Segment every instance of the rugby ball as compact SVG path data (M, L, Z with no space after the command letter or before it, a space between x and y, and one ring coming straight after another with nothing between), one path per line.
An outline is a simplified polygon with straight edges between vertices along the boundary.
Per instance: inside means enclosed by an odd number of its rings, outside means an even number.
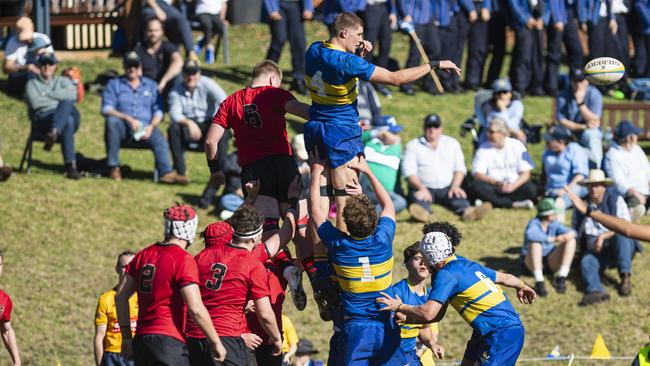
M609 85L618 81L622 78L625 72L625 68L622 62L614 58L608 57L601 57L592 60L587 63L584 68L584 71L586 79L593 84L598 85Z

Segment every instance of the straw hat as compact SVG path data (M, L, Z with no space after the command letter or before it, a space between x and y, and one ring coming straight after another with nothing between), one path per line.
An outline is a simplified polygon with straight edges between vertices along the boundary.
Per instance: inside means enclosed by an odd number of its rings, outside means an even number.
M591 169L589 172L588 178L577 183L583 186L587 186L591 184L603 184L606 186L610 186L614 184L614 180L610 178L606 177L604 171L600 169Z

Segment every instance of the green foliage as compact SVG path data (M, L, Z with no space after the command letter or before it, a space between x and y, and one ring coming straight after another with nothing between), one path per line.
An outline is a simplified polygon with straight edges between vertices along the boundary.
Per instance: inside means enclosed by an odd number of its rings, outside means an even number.
M148 150L121 151L121 161L140 173L137 178L116 182L103 178L86 178L76 182L64 179L59 145L47 154L37 142L34 153L35 165L29 175L16 174L8 182L0 184L0 225L5 253L5 268L0 284L12 297L15 305L12 319L25 365L55 365L58 359L64 365L92 365L93 317L97 299L102 292L115 285L117 278L113 270L116 254L126 249L137 250L162 238L162 210L173 203L198 197L209 177L203 154L189 153L187 157L193 183L186 187L155 185L150 180L154 157ZM566 352L588 355L598 332L602 333L613 355L633 355L646 341L649 328L648 299L650 292L642 283L650 274L648 256L637 256L634 260L632 297L619 298L612 284L606 288L613 298L609 303L587 308L576 306L582 295L575 287L579 282L578 268L573 268L566 295L557 295L552 289L549 296L528 307L516 304L528 332L523 357L543 357L557 344ZM443 208L435 207L436 217L456 223L465 235L459 254L497 269L520 273L518 254L525 226L533 212L497 210L481 223L464 223ZM393 100L382 99L384 111L406 126L403 136L404 142L419 135L422 118L431 111L440 114L447 134L458 138L459 126L472 112L472 94L433 97L422 93L409 98L395 90ZM269 40L268 29L262 25L234 26L231 31L231 66L219 64L207 68L204 74L214 76L227 92L233 92L248 82L253 64L264 57ZM2 150L6 163L17 167L29 129L25 105L20 100L4 97L0 99ZM86 156L99 159L106 155L103 140L104 122L99 112L101 99L98 95L87 94L86 100L79 106L82 118L81 128L76 136L77 150ZM304 312L297 312L288 298L284 308L296 325L299 335L313 341L325 358L331 326L320 321L314 302L310 300ZM441 324L440 342L447 348L447 359L460 359L472 330L451 310ZM403 248L420 238L420 225L409 221L407 213L399 216L394 249L397 263L393 278L395 282L405 275L401 255ZM120 71L120 59L81 60L73 53L74 60L67 58L61 66L75 64L81 68L87 82L109 67ZM549 98L530 98L525 100L527 120L537 123L548 122L551 104ZM403 63L407 45L405 35L396 35L393 55ZM308 41L323 39L327 36L323 26L308 25ZM208 211L199 210L201 228L216 219ZM468 164L471 153L469 138L461 139ZM535 145L530 147L534 159L538 162L543 146ZM290 70L288 50L286 46L281 67ZM300 123L290 123L290 135L300 129ZM199 241L189 250L194 254L202 248ZM8 364L8 355L1 353L0 365ZM512 301L516 302L513 290L505 290ZM606 273L618 282L615 270ZM532 283L532 278L524 276L525 281Z

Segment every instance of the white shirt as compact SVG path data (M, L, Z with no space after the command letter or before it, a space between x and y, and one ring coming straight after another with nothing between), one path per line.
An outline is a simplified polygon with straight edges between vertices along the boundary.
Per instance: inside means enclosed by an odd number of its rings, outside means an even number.
M507 137L503 148L499 149L495 147L489 142L482 143L476 153L472 164L473 166L472 170L473 174L480 173L484 174L493 179L510 183L515 182L521 173L532 170L534 166L534 164L524 144L516 139Z
M220 14L224 2L227 2L227 0L198 0L195 10L195 14L199 15L204 13L216 15L216 14Z
M440 189L449 187L452 182L454 173L459 172L466 173L466 169L463 152L459 143L456 139L442 134L438 140L435 150L423 136L412 140L407 143L404 156L402 163L402 172L405 177L416 176L425 187L433 189Z
M611 10L613 14L626 14L628 13L628 9L625 5L623 1L624 0L612 0L611 6Z
M26 43L18 41L17 35L14 35L8 40L5 51L5 56L6 60L14 61L17 65L24 66L27 62L27 52L30 45ZM37 38L41 38L45 40L50 45L46 49L47 53L52 53L55 51L51 45L51 40L46 34L35 32L33 34L34 39Z
M589 217L587 217L584 221L582 229L582 233L588 235L593 236L597 236L604 233L608 232L609 230L601 224ZM631 217L626 203L622 196L618 196L616 204L616 217L617 217L626 221L631 221Z
M646 156L641 147L637 144L629 151L617 144L610 148L605 156L605 162L603 165L608 176L614 179L619 193L624 196L630 188L634 188L638 192L646 196L650 194L650 164Z

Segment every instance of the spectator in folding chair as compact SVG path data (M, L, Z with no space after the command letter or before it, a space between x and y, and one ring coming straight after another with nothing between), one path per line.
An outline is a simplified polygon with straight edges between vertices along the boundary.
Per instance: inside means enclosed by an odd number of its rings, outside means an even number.
M172 0L144 0L145 7L142 10L140 18L148 24L150 20L156 18L163 24L166 32L172 39L169 39L176 45L182 44L186 52L186 57L189 59L198 60L198 57L194 50L192 31L189 21L181 11L172 5Z
M189 59L184 65L182 71L182 82L175 85L170 92L168 100L171 123L168 132L168 138L175 168L179 177L185 177L189 183L186 173L185 156L186 144L193 143L202 148L205 134L218 107L227 96L221 87L209 77L203 77L198 62Z
M213 64L216 59L216 53L214 41L215 35L224 33L225 28L229 26L226 16L227 12L227 0L198 0L194 11L196 19L199 23L204 35L194 47L194 51L197 55L200 55L202 48L205 47L205 64Z
M519 99L514 97L511 83L509 79L505 78L498 78L492 85L492 98L482 105L481 109L485 122L484 128L479 131L479 142L483 142L487 140L487 127L493 118L499 118L506 122L509 132L509 136L517 139L525 143L526 141L526 135L521 128L521 124L524 113L524 105Z
M61 141L66 177L70 179L79 179L80 175L77 168L76 159L75 141L74 136L80 125L80 115L74 105L77 98L77 88L69 77L55 76L58 61L52 53L45 53L38 58L37 63L40 71L39 76L29 81L26 86L25 97L29 110L29 114L33 132L45 134L45 141L44 150L49 151L57 140Z
M163 24L158 18L154 18L147 21L146 38L144 42L136 45L135 49L140 59L142 70L142 75L156 81L158 85L158 91L166 97L170 90L175 84L181 72L183 65L183 60L177 46L170 42L164 39L165 34L163 28Z
M109 81L103 93L101 112L106 117L105 140L107 155L107 165L109 169L109 176L115 180L121 180L122 176L119 165L119 151L122 143L134 141L145 144L152 149L160 182L166 183L189 184L187 178L183 176L178 176L172 169L169 159L169 145L158 127L163 118L161 98L155 82L147 77L140 76L142 72L140 58L136 52L130 52L125 55L123 63L125 75Z
M29 17L20 17L16 23L16 34L10 37L6 44L3 70L8 76L7 91L12 94L22 95L26 85L29 80L40 74L40 70L33 60L29 61L28 52L36 40L43 41L47 46L46 51L50 53L54 53L54 49L51 45L51 41L47 35L40 33L34 31L34 25L32 21Z

